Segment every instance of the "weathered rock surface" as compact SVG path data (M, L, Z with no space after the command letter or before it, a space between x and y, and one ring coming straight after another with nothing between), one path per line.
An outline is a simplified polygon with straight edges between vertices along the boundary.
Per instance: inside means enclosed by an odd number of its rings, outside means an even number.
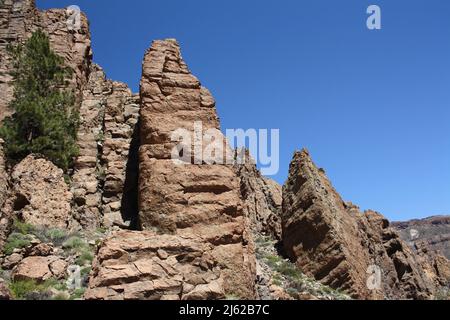
M52 47L56 53L64 58L67 65L73 69L74 73L69 85L76 93L79 98L81 94L81 89L87 81L92 54L91 49L91 43L88 22L84 14L80 14L80 29L72 29L67 22L69 17L66 9L53 9L45 11L40 11L36 8L34 0L5 0L0 2L0 121L9 114L8 105L12 98L13 94L13 89L11 85L12 77L8 74L11 70L11 60L6 50L8 44L17 44L27 39L32 33L38 29L42 29L48 34Z
M214 100L211 95L189 71L180 54L179 46L175 40L155 41L145 55L143 66L143 76L141 82L141 130L139 202L140 221L144 229L157 231L162 234L176 234L182 236L195 236L201 238L206 243L215 244L213 255L220 265L225 292L245 298L254 298L254 287L253 282L255 265L252 241L248 232L248 223L243 214L239 190L239 180L231 165L219 164L176 164L171 159L171 152L176 142L171 141L171 133L180 128L193 132L194 122L202 121L203 133L208 129L219 130L219 121L216 113ZM198 154L191 157L198 161Z
M111 82L112 92L106 99L106 106L104 124L104 137L101 160L104 170L103 199L103 225L107 227L115 225L124 226L126 221L130 227L137 226L137 209L138 159L139 135L138 129L139 115L140 108L138 95L133 94L125 84L118 82Z
M6 162L5 155L3 149L3 145L4 141L0 138L0 208L2 207L6 198L6 196L8 188L8 176L6 168Z
M86 299L99 300L114 300L118 299L129 300L179 300L220 299L225 298L225 294L220 262L215 257L215 246L196 236L166 235L161 235L151 232L121 231L103 243L99 251L93 267L93 272L89 288L85 295Z
M103 71L99 66L93 65L89 76L89 80L82 94L82 102L80 108L80 125L78 130L77 139L79 150L79 154L75 162L74 173L72 179L72 191L74 195L74 200L73 213L76 220L84 229L94 229L100 226L102 217L101 208L102 201L100 174L102 170L100 162L100 155L101 151L100 146L102 142L104 114L105 114L105 97L111 93L111 89Z
M51 278L60 279L64 277L66 272L67 267L67 263L63 260L58 257L54 256L49 256L45 257L39 256L32 256L24 259L13 269L12 276L13 280L34 280L38 282L46 281Z
M302 271L329 286L346 291L356 298L369 299L426 299L432 296L435 284L435 274L428 274L423 270L431 270L425 261L414 255L412 251L400 238L396 231L389 226L389 222L380 214L370 211L363 214L354 206L344 202L332 186L322 170L316 167L307 151L296 152L290 167L289 179L283 189L283 237L284 247L289 257L294 260Z
M393 227L397 229L402 239L406 242L413 248L415 247L415 243L419 241L426 243L430 250L438 251L448 259L450 259L450 216L434 216L425 219L402 222L393 222Z
M30 155L14 167L11 176L11 189L3 210L5 217L16 217L29 224L51 228L67 228L71 218L71 208L72 194L64 179L63 171L49 161Z
M237 173L240 179L240 186L241 196L244 201L243 207L244 215L250 219L251 227L255 234L259 234L268 235L277 240L281 240L281 217L282 195L282 188L277 182L262 176L255 163L248 152L245 152L245 157L244 161L240 161L236 166Z
M4 300L2 301L8 300L12 300L12 296L10 291L7 285L3 279L0 279L0 300Z
M3 150L3 143L4 143L2 139L0 139L0 247L2 246L4 241L6 237L9 224L9 219L5 216L1 210L5 201L7 197L8 189L8 175L6 169L5 156Z
M98 65L93 65L87 85L83 91L82 101L80 112L81 123L78 134L78 142L80 153L75 163L72 188L75 198L74 215L84 229L94 229L102 225L110 227L115 223L123 225L125 220L129 221L137 215L137 210L132 203L137 203L137 199L129 198L136 194L138 172L137 165L137 128L139 116L139 100L137 95L132 94L129 88L123 83L107 80L103 71ZM133 217L129 216L132 211Z

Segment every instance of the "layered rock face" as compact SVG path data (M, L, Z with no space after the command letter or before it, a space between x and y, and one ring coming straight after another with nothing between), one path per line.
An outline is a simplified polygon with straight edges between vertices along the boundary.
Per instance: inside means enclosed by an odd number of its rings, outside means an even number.
M73 30L67 22L70 16L65 9L55 9L44 11L37 11L34 0L5 0L0 3L0 121L12 112L8 109L8 105L13 96L13 89L11 85L12 78L9 74L12 67L11 60L6 49L7 45L20 43L27 39L32 33L38 29L44 30L49 36L52 48L56 53L64 58L67 66L71 67L74 72L69 87L73 89L79 98L81 94L80 90L87 81L92 54L89 28L87 19L82 13L80 16L80 28Z
M245 161L242 161L242 164L236 165L236 170L240 180L240 189L242 198L244 201L243 208L245 216L250 219L251 227L255 234L267 235L271 237L275 240L281 240L281 217L282 195L282 188L277 182L262 176L255 163L248 151L245 154Z
M426 262L416 257L382 215L370 211L363 214L354 206L344 202L332 186L322 170L316 167L307 151L296 152L290 167L289 179L283 189L283 210L282 215L283 241L286 252L302 271L329 286L347 291L356 298L369 299L425 299L432 296L435 283L435 275L423 271L432 269Z
M403 240L409 244L413 249L416 242L425 242L430 250L439 252L448 259L450 259L450 216L435 216L424 219L401 222L393 222L393 227L397 229Z
M129 221L134 217L129 217L130 213L138 211L128 201L124 194L136 194L137 172L136 145L138 137L136 133L139 115L139 98L123 83L107 80L103 71L98 65L93 65L88 82L83 91L80 113L81 123L78 134L79 155L76 161L72 187L75 197L74 216L84 229L94 229L102 225L110 227L115 223L123 225L125 220Z
M195 121L202 121L203 131L210 128L219 129L214 100L209 93L189 71L181 58L179 46L174 40L155 41L146 54L143 66L143 75L141 83L141 132L139 192L139 215L142 228L156 233L161 236L144 233L140 235L144 242L152 242L156 246L162 241L167 241L166 247L175 246L189 238L189 246L208 249L196 249L192 252L209 252L216 268L215 277L205 277L193 290L199 290L205 286L212 287L222 286L221 290L214 290L238 296L244 299L254 297L254 260L252 243L247 232L247 224L242 211L238 180L232 166L216 164L181 164L171 161L171 151L175 144L171 139L171 133L180 127L192 131ZM190 288L191 269L180 266L179 281ZM97 279L105 272L102 267L91 283L94 289L105 285ZM156 278L162 281L172 281L171 274L161 274ZM119 236L115 236L111 241L116 241ZM150 267L155 267L155 262L151 262ZM174 297L169 289L169 296ZM221 282L215 282L220 277Z
M192 300L221 299L225 298L224 283L224 276L221 270L221 264L215 257L215 246L195 236L159 235L152 232L136 232L124 231L118 233L111 239L105 241L97 256L93 271L93 279L90 283L90 288L85 295L86 299L93 300L123 299L128 300Z

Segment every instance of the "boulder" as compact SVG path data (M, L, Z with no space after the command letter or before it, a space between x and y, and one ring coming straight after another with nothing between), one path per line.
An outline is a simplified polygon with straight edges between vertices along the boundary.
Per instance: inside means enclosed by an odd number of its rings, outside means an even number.
M19 280L34 280L38 282L42 282L52 278L60 279L64 278L66 271L67 267L67 263L59 257L55 256L42 257L40 256L32 256L24 259L13 269L12 274L12 279L16 281Z
M8 217L16 216L25 222L35 226L39 226L64 229L68 226L71 218L71 208L72 194L64 179L63 171L47 160L30 155L14 167L11 176L11 190L5 205L4 212Z
M0 301L8 300L12 300L12 295L6 283L3 279L0 279Z

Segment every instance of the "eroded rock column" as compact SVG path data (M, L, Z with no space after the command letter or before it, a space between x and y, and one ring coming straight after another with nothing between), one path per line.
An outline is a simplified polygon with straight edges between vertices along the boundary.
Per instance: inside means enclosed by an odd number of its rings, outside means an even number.
M103 201L103 226L110 227L114 225L124 227L136 227L137 221L137 208L138 158L139 137L138 132L139 112L140 108L139 103L139 96L132 93L130 89L124 84L119 82L112 82L112 93L106 98L106 104L104 124L104 139L102 151L101 161L104 172Z
M94 229L102 225L106 227L119 226L130 226L130 222L137 217L137 199L131 196L136 194L138 172L137 163L137 150L138 136L137 132L139 117L139 99L124 83L108 81L103 71L99 66L94 65L91 70L89 81L83 92L80 114L81 123L78 134L79 155L76 160L72 186L74 197L74 217L84 229Z
M140 183L140 221L144 229L149 229L164 234L195 235L201 238L204 242L214 244L213 256L217 259L224 278L225 292L245 298L253 298L254 291L252 254L246 232L247 227L239 194L239 181L232 166L216 164L191 164L177 165L170 159L174 143L171 139L171 134L180 127L194 134L194 122L201 122L203 130L220 128L214 100L208 90L202 86L197 78L191 74L181 56L179 47L175 39L165 41L155 41L145 55L141 85L141 97L142 101L141 118ZM198 158L199 154L193 154L192 158Z
M86 297L90 299L132 299L138 297L142 299L221 299L228 295L245 299L254 298L255 263L252 240L248 232L248 224L243 215L241 200L239 194L239 180L232 165L218 164L177 164L171 160L171 152L177 142L171 141L171 133L180 128L193 132L194 122L201 122L203 130L219 128L219 121L216 113L214 100L208 90L201 86L199 80L190 73L180 54L179 46L175 40L155 41L145 55L141 85L140 139L141 143L139 154L139 217L143 232L127 232L114 235L102 247L96 261ZM118 273L112 270L124 270Z

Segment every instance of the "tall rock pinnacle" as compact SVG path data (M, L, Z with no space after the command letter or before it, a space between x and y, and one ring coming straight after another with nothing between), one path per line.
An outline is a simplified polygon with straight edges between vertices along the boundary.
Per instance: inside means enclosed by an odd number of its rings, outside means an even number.
M171 133L180 128L193 132L195 122L201 121L203 130L220 128L215 108L215 101L207 89L202 87L198 79L192 75L181 57L179 45L175 40L170 39L163 41L154 41L144 58L141 86L141 138L140 161L140 221L144 229L154 230L158 232L185 235L193 234L199 236L206 242L216 244L214 254L223 269L226 291L244 297L252 297L253 285L249 241L246 237L246 223L243 215L239 193L239 182L232 166L213 164L196 164L176 165L171 159L171 151L174 144L171 140Z
M173 161L170 156L175 144L171 139L171 133L180 128L193 132L195 122L201 122L203 132L209 129L219 129L219 121L216 113L214 100L208 90L202 87L198 79L191 74L181 57L179 45L175 40L155 41L145 55L141 85L141 110L139 166L139 218L143 231L118 233L106 242L100 250L90 288L85 296L89 299L222 299L227 295L246 299L255 298L255 263L254 250L247 219L243 215L238 178L232 165L220 164L180 164Z

